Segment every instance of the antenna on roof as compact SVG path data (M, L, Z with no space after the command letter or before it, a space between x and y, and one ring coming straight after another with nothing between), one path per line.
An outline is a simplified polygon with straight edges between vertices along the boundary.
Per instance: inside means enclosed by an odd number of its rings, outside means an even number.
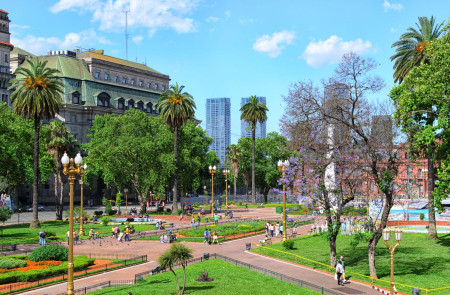
M122 10L124 14L125 12L125 31L126 49L126 60L128 60L128 40L129 36L128 31L128 23L127 18L128 14L130 11L129 3L127 3L127 5Z

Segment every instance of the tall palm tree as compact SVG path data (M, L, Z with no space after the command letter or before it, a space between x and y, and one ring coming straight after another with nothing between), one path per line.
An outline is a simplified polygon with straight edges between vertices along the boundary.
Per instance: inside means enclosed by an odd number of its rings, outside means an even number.
M172 210L173 214L177 214L178 207L177 186L178 153L178 129L194 116L196 106L193 100L193 96L186 92L182 92L185 86L179 86L177 82L175 85L171 85L166 91L162 93L159 99L158 105L157 105L160 115L174 131L174 149L175 169L173 179L174 186L173 187L173 206Z
M396 82L402 83L403 80L414 67L429 63L425 52L429 44L434 40L438 39L443 31L443 23L436 24L433 15L430 20L426 17L418 17L419 23L416 23L417 29L411 27L407 29L407 32L401 35L400 40L394 43L391 47L396 47L396 54L391 57L391 61L395 60L394 67L394 78ZM430 145L426 154L429 172L427 181L428 183L428 202L429 216L428 239L437 239L436 223L434 213L434 198L432 194L434 190L434 179L435 175L434 170L434 146ZM427 112L428 119L426 124L432 125L435 119Z
M416 66L428 62L425 56L425 51L432 40L438 39L443 30L443 23L435 24L435 20L432 15L431 19L424 17L418 17L419 23L416 23L417 29L411 27L407 28L407 32L402 34L399 41L393 43L391 47L396 47L396 53L390 58L394 63L394 81L401 83L408 73Z
M261 124L267 120L267 114L268 108L258 100L258 99L255 95L250 97L249 101L240 108L241 113L242 111L240 119L250 124L252 132L252 204L256 205L255 182L255 133L257 121Z
M63 122L53 121L49 124L45 138L45 145L49 153L53 155L56 165L54 176L55 188L54 186L55 198L55 205L56 219L61 221L63 217L64 201L63 197L64 185L67 181L67 177L63 173L62 165L60 160L63 155L63 152L74 146L76 144L76 140L67 128L65 127Z
M18 68L15 72L16 78L11 80L12 86L8 89L15 89L11 96L11 100L15 113L25 118L34 120L34 131L33 178L33 218L30 224L30 228L35 228L40 227L37 206L39 195L38 185L39 173L39 138L41 119L52 119L59 111L62 101L61 95L63 92L64 85L56 75L59 71L56 69L46 67L47 61L42 62L37 59L35 60L28 60L26 66Z
M231 144L228 148L228 150L227 157L230 162L231 169L233 173L234 178L233 182L234 186L234 197L236 201L237 195L237 179L239 171L239 167L240 157L241 159L240 151L237 145L235 144Z

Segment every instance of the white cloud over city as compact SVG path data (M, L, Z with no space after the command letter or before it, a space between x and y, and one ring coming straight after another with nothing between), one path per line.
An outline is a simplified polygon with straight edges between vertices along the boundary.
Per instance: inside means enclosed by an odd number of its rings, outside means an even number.
M158 29L172 29L178 33L186 33L195 31L194 20L188 16L195 9L197 0L110 0L106 1L98 0L80 0L76 1L70 0L60 0L49 9L54 13L56 13L67 10L82 13L92 13L92 22L99 22L99 27L101 30L117 32L123 30L125 23L125 17L124 10L129 10L128 17L128 26L131 28L147 28L150 36L155 33Z
M359 54L364 54L368 52L372 47L372 43L369 41L364 41L358 38L358 39L351 41L345 41L340 36L333 35L325 41L320 40L316 42L310 42L307 46L304 52L301 57L306 60L307 64L313 67L317 68L325 64L333 64L339 62L345 53L353 52Z
M387 11L385 12L392 10L399 11L404 9L403 5L399 3L391 3L386 0L384 0L383 5L384 11Z
M286 46L291 44L295 38L295 33L285 30L280 32L276 32L271 35L264 35L258 38L253 45L253 49L256 51L261 52L268 54L272 58L274 58L281 54L282 51Z
M63 39L56 37L43 37L35 36L30 34L23 37L17 37L13 35L11 38L11 43L18 47L37 55L47 54L47 50L57 50L74 49L78 46L83 47L90 47L94 44L108 44L112 43L105 38L97 34L94 30L90 29L78 33L72 32L65 35Z

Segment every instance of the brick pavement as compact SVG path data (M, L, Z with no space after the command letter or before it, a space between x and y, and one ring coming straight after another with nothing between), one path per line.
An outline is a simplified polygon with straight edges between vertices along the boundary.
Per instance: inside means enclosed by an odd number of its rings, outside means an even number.
M344 286L338 286L332 275L319 271L245 251L245 243L253 242L257 242L262 239L265 235L261 235L225 242L219 245L209 245L198 243L185 243L194 250L193 255L197 257L201 256L205 253L219 253L228 257L257 266L268 269L330 289L337 291L343 294L381 294L375 291L368 285L352 281ZM75 247L75 255L90 253L138 254L141 255L147 254L149 262L140 265L96 275L89 277L75 280L75 289L110 280L133 280L135 273L153 270L157 265L157 257L171 245L167 244L162 244L157 241L135 241L119 243L111 238L95 241L96 242L88 241ZM275 208L262 208L260 209L248 209L250 211L236 212L236 216L263 216L270 218L280 217L274 213ZM23 294L54 294L65 292L66 288L66 283L60 284L24 293ZM307 225L299 228L297 233L302 234L307 233L312 225Z

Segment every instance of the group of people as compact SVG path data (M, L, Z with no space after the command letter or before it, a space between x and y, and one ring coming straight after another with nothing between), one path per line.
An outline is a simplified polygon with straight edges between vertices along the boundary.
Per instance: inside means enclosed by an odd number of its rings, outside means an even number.
M210 245L215 243L219 244L218 236L217 231L214 231L211 235L211 229L206 229L205 227L204 236L205 241L202 243L210 244Z
M341 256L336 265L336 278L338 282L338 285L340 285L344 286L344 281L348 281L345 277L345 265L344 258L345 257Z
M283 225L281 225L277 222L276 224L270 223L272 222L267 222L265 226L266 230L266 235L272 237L278 237L278 236L283 234L283 229L284 231Z
M129 226L127 225L125 228L123 233L121 233L120 229L117 225L114 227L112 227L112 236L116 239L122 242L123 241L130 241L130 234L134 233L135 231L133 225Z
M76 231L73 231L72 235L73 237L73 243L76 244L77 244L78 240L79 240L79 236ZM70 231L67 231L67 241L69 245L70 234Z

